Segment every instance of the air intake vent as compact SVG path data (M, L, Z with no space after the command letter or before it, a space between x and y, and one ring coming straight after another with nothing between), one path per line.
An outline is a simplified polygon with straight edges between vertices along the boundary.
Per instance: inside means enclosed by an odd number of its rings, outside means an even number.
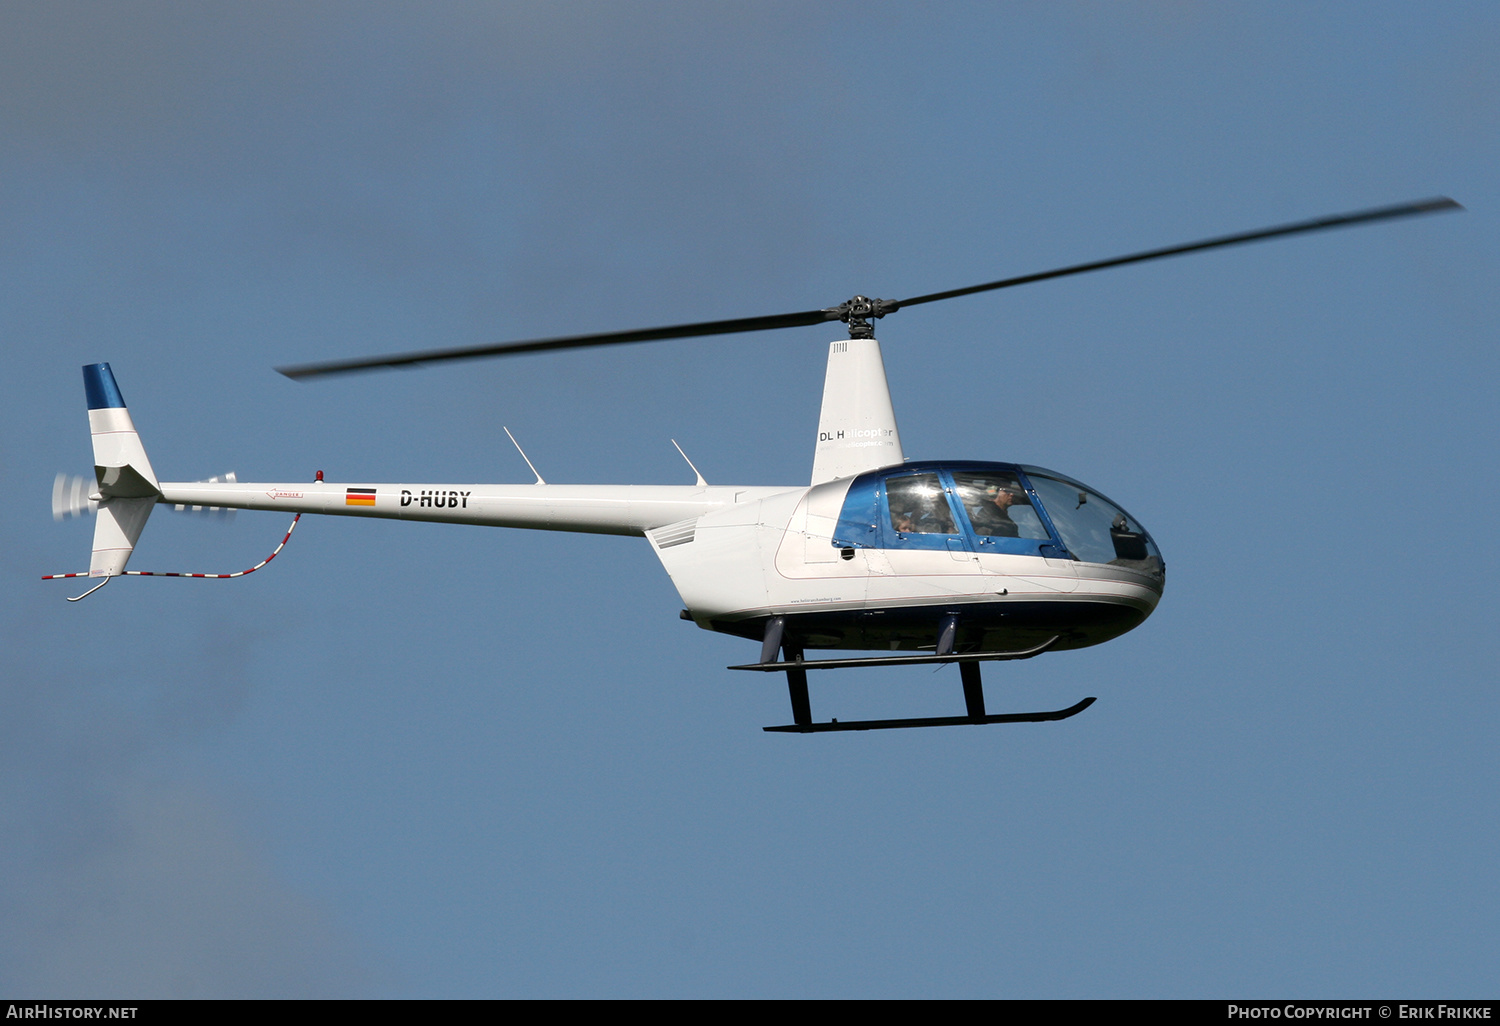
M664 549L693 542L695 535L696 518L659 528L650 532L651 538L659 549Z

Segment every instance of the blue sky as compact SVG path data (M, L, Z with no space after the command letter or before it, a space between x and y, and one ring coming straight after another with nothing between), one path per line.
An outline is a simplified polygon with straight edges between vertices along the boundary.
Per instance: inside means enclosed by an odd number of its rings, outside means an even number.
M0 470L6 488L0 748L0 992L65 996L1492 996L1500 956L1496 728L1496 237L1500 14L1485 4L531 5L8 3L0 17L0 331L5 339ZM831 306L856 293L902 297L1207 236L1441 193L1467 212L1155 263L900 312L879 326L907 456L1038 462L1095 485L1148 525L1170 566L1164 603L1142 628L1106 646L987 669L992 710L1099 703L1068 723L825 736L764 735L789 716L784 686L723 669L755 657L749 643L696 630L644 540L307 518L274 566L235 583L131 579L73 607L42 575L86 566L91 524L50 520L52 475L90 466L79 365L109 360L162 478L503 481L531 479L500 428L509 425L549 482L691 483L674 437L712 483L800 484L808 477L828 328L663 344L294 384L270 370L279 363ZM258 561L286 527L270 513L210 523L161 512L149 523L132 568L227 572ZM840 674L811 692L818 718L958 714L962 697L952 668Z

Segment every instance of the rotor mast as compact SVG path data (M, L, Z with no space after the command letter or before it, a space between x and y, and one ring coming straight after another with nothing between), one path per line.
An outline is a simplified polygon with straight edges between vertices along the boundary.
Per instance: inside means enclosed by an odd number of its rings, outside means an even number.
M849 339L830 342L811 481L814 485L902 462L904 458L880 348L870 321L896 309L896 302L856 296L836 309L849 328Z

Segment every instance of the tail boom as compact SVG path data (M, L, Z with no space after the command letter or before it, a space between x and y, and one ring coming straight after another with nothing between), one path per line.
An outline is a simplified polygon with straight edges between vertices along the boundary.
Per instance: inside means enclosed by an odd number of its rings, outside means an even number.
M643 536L646 531L701 516L710 511L787 490L780 488L619 485L336 483L319 481L311 483L190 482L161 484L159 502L240 509L267 510L633 536Z

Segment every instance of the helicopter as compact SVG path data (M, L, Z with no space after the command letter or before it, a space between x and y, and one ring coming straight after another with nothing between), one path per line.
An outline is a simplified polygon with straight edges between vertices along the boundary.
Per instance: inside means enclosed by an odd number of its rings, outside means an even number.
M785 674L793 722L762 729L798 733L1053 721L1076 716L1095 702L1093 696L1056 711L989 713L985 704L980 665L1099 645L1140 626L1160 603L1165 583L1165 558L1145 527L1105 494L1065 474L1029 464L970 460L909 460L905 458L873 320L926 303L1209 249L1463 208L1451 198L1439 197L1222 236L894 301L857 296L837 306L783 314L408 353L276 368L292 380L467 359L798 327L841 321L848 337L830 342L810 482L799 487L710 485L688 458L694 485L549 485L521 451L536 480L530 484L328 482L319 470L313 482L159 481L108 363L82 368L94 451L94 478L54 487L54 513L97 514L89 570L44 577L98 579L78 602L120 575L236 578L262 568L281 551L304 513L645 537L684 602L680 615L701 628L760 642L759 659L731 670ZM295 514L282 543L257 566L232 574L167 574L126 569L152 509L162 504L207 511L268 510ZM810 671L958 663L966 713L961 716L814 722L807 679ZM809 659L808 651L883 653Z

